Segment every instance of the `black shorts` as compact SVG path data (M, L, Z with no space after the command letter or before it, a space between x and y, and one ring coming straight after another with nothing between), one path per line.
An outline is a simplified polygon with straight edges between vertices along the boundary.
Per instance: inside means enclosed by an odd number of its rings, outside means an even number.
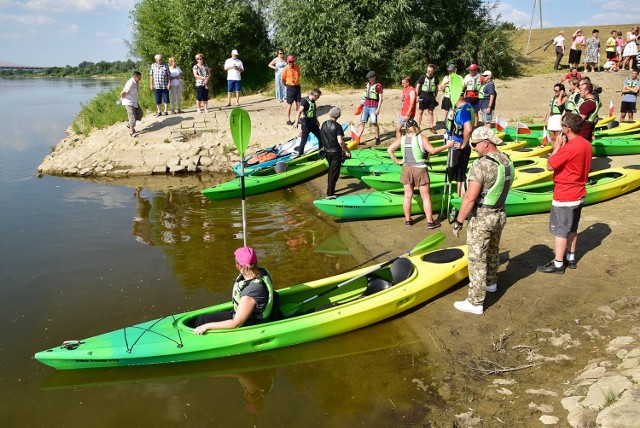
M286 100L287 104L292 104L295 102L300 103L301 99L301 89L300 85L286 85Z
M199 101L208 101L209 98L208 93L207 87L203 85L204 86L196 86L196 100Z
M450 97L443 97L441 105L442 110L448 111L449 110L452 108L452 105Z
M607 51L606 53L606 57L607 59L611 59L616 58L616 52L614 51Z
M455 149L451 151L451 166L449 170L449 178L451 181L462 182L466 181L466 174L467 168L471 152L469 144L464 150L455 150Z
M636 111L636 102L629 102L621 101L620 113L635 113Z
M433 94L428 94L430 95L425 95L420 97L419 100L419 109L424 111L425 110L434 110L439 104Z

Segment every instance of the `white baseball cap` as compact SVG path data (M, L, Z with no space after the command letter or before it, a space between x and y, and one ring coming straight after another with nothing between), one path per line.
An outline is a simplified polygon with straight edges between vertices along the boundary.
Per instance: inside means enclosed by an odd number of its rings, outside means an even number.
M234 56L232 55L237 55L235 56L239 55L238 51L235 49L231 51L231 55Z
M491 77L492 75L491 71L487 70L483 72L482 75L482 76L486 76Z

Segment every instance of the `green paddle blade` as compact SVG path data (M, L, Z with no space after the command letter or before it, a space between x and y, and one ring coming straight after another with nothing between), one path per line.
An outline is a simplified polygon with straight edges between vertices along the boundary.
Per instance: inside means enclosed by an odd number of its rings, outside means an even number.
M456 103L462 93L463 87L463 80L461 76L454 73L449 76L450 80L449 87L450 85L450 98L453 105Z
M234 108L231 112L229 117L231 134L235 145L239 153L241 158L243 158L251 137L251 120L248 112L240 108Z
M446 235L442 232L438 232L431 235L416 245L409 253L413 255L431 250L439 247L445 239Z

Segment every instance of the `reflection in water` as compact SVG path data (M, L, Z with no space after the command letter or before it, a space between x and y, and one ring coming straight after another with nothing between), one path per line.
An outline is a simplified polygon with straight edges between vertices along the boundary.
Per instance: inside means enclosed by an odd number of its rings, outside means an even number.
M136 212L134 218L133 228L132 232L138 242L150 245L154 245L150 238L152 226L149 217L151 209L151 203L140 195L142 188L138 186L133 194L136 200Z

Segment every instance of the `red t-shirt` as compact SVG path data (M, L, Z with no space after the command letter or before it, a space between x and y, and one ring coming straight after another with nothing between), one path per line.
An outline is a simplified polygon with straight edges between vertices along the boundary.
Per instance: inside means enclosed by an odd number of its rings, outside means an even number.
M579 114L585 118L582 128L580 132L580 135L589 141L591 141L593 136L593 132L595 124L587 121L587 120L593 113L596 109L597 106L595 101L591 98L586 98L579 108Z
M591 165L592 155L592 147L590 142L581 136L576 136L570 140L553 155L549 157L548 163L554 170L554 186L553 199L559 202L567 202L578 201L586 195L586 184Z
M416 98L414 95L414 101L413 106L411 106L411 100L410 95L412 91L415 95L415 89L411 86L407 86L409 87L404 88L402 94L402 101L401 116L407 116L414 117L416 110ZM410 106L412 108L409 110Z
M571 72L570 72L566 74L565 75L563 80L567 80L572 78L573 77L575 77L580 80L582 78L580 72L577 72L575 76L573 76Z

